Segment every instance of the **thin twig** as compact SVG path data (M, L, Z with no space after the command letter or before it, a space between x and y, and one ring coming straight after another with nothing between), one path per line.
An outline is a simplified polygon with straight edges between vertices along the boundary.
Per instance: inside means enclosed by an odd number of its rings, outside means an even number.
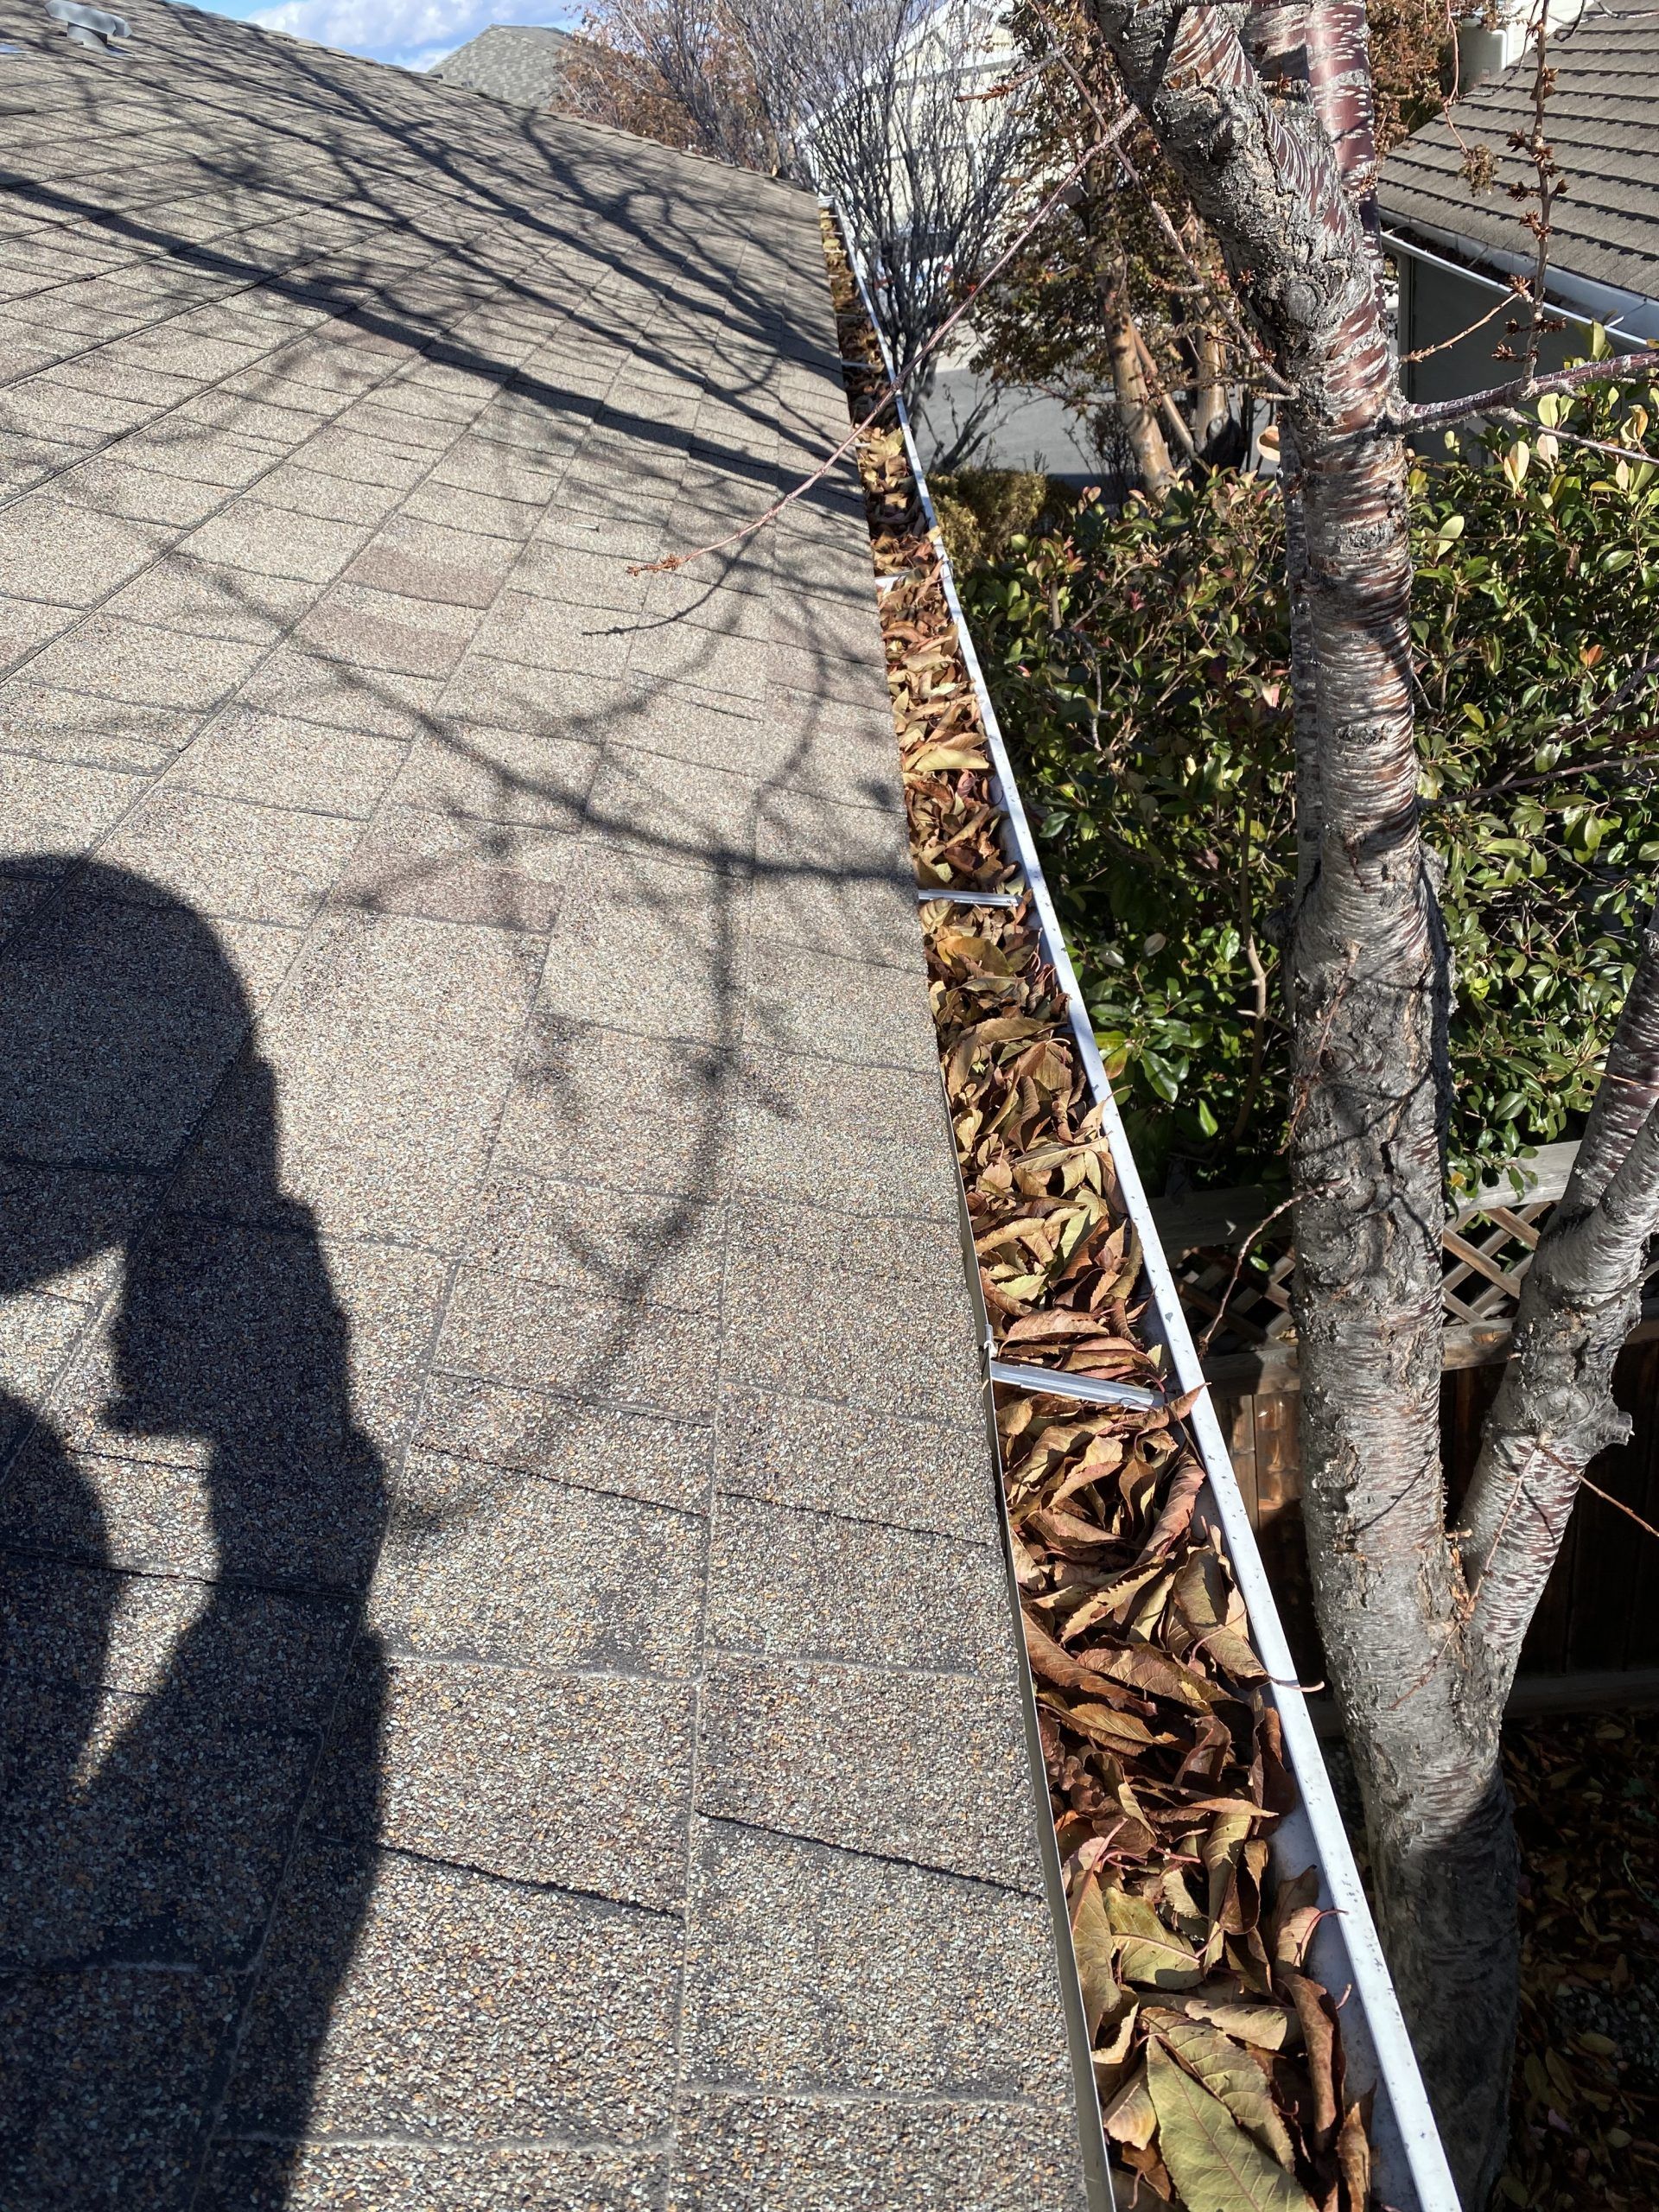
M1452 336L1434 345L1417 349L1401 357L1401 365L1416 364L1449 349L1477 333L1498 315L1514 305L1516 294L1512 292L1500 297L1487 313Z
M1541 430L1542 434L1629 462L1655 466L1659 457L1639 448L1625 447L1591 437L1585 434L1557 426L1541 425L1512 410L1504 410L1502 419L1529 431Z
M1421 802L1425 808L1443 810L1518 791L1535 789L1582 777L1592 776L1621 765L1620 753L1610 751L1597 754L1588 760L1465 791L1444 794ZM1659 743L1659 726L1653 726L1631 734L1631 742ZM1659 764L1637 762L1630 766L1629 772L1635 776L1651 776Z
M1138 322L1130 317L1130 328L1137 356L1150 392L1164 413L1173 432L1190 461L1197 458L1192 435L1166 386L1159 365L1147 345Z
M1586 734L1626 702L1648 678L1659 675L1659 658L1637 665L1620 683L1610 696L1575 722L1565 726L1557 732L1558 741L1564 741Z
M1647 1534L1659 1541L1659 1530L1620 1500L1601 1489L1581 1472L1578 1478L1580 1485L1623 1513Z
M958 104L968 105L1002 99L1037 79L1056 57L1052 54L1039 57L1020 75L1010 80L1001 80L985 90L973 92L959 92L954 96Z
M1592 773L1619 759L1618 751L1610 750L1582 761L1522 778L1509 779L1491 785L1438 796L1422 802L1425 806L1445 807L1499 795L1509 791L1531 788L1577 775ZM1565 745L1587 734L1620 709L1643 683L1659 673L1659 659L1640 664L1627 676L1606 700L1573 723L1563 725L1536 742ZM1659 741L1659 725L1649 724L1625 734L1623 745Z
M1253 1032L1250 1064L1241 1095L1229 1141L1235 1147L1242 1143L1251 1119L1263 1071L1269 1007L1269 980L1256 943L1251 895L1253 810L1256 803L1258 779L1253 775L1245 789L1238 878L1239 925L1242 945L1254 982Z
M1536 45L1534 76L1532 128L1524 147L1535 172L1538 215L1524 219L1535 231L1536 249L1524 348L1525 376L1535 379L1542 333L1553 204L1560 172L1544 133L1548 99L1555 81L1547 60L1549 29L1549 0L1536 0L1532 26Z
M1516 1472L1482 1566L1472 1581L1466 1585L1467 1618L1473 1620L1479 1596L1499 1550L1513 1510L1518 1503L1532 1469L1541 1457L1551 1461L1570 1475L1573 1471L1569 1464L1535 1439L1529 1452ZM1534 1506L1553 1541L1559 1541L1558 1532L1551 1527L1548 1516Z
M1310 1192L1294 1194L1281 1202L1259 1222L1239 1247L1232 1274L1224 1293L1219 1306L1196 1347L1201 1359L1207 1355L1211 1341L1225 1315L1231 1297L1238 1284L1245 1259L1255 1243L1274 1221L1296 1204L1298 1197L1316 1194Z

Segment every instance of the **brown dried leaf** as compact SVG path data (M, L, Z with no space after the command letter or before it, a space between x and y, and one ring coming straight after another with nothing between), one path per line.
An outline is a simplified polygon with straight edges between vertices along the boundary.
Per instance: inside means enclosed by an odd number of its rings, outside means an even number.
M1145 1560L1166 1553L1188 1531L1198 1497L1205 1481L1202 1466L1192 1454L1184 1454L1169 1477L1160 1512L1141 1555Z
M1159 2120L1148 2091L1147 2069L1144 2064L1124 2083L1102 2113L1103 2124L1109 2139L1143 2150L1150 2142Z
M1158 2040L1147 2048L1147 2091L1157 2117L1159 2151L1190 2212L1316 2212L1312 2201L1297 2183L1236 2122L1224 2104L1186 2073Z
M1269 1929L1269 1946L1274 1964L1300 1970L1306 1948L1320 1916L1319 1906L1319 1878L1317 1867L1307 1868L1297 1876L1281 1880Z
M1173 1600L1200 1648L1224 1673L1243 1683L1265 1681L1266 1672L1246 1639L1228 1624L1225 1598L1218 1605L1215 1582L1220 1567L1211 1554L1198 1554L1181 1569L1174 1586Z
M1312 2093L1312 2106L1305 2122L1305 2131L1312 2148L1319 2155L1329 2152L1334 2143L1338 2120L1336 2075L1337 2055L1337 2026L1334 2009L1328 1993L1317 1983L1299 1973L1284 1969L1275 1977L1294 2005L1302 2031L1306 2073Z
M1138 1986L1176 1991L1194 1986L1202 1978L1202 1969L1192 1949L1166 1926L1151 1905L1113 1884L1104 1891L1105 1906L1118 1942L1118 1968L1123 1980Z
M1364 2114L1359 2102L1351 2102L1344 2112L1337 2145L1337 2158L1343 2187L1344 2212L1365 2212L1370 2200L1370 2152Z
M1160 2037L1200 2083L1224 2104L1232 2116L1287 2172L1294 2172L1294 2151L1289 2133L1273 2101L1268 2071L1217 2026L1165 2008L1149 2008L1145 2015L1148 2029Z
M1116 1974L1116 1942L1095 1876L1085 1876L1071 1906L1071 1922L1073 1946L1078 1969L1088 2032L1092 2040L1102 2019L1116 2010L1123 1997Z
M1274 2004L1255 2003L1224 1995L1212 1996L1201 1989L1180 1999L1181 2008L1192 2018L1212 2024L1234 2038L1261 2049L1274 2050L1294 2047L1300 2040L1300 2025L1294 2012Z

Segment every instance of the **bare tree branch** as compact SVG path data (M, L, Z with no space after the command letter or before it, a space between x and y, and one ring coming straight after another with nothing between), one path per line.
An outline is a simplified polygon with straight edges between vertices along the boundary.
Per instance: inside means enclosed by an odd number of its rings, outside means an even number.
M978 279L1009 212L1026 139L1026 106L1001 54L974 48L972 12L925 0L723 0L753 60L754 73L780 134L821 190L835 200L877 280L875 307L890 349L901 365L915 354L964 287ZM999 97L992 103L964 99L976 76Z
M1488 416L1520 407L1544 394L1571 391L1587 383L1634 381L1659 375L1659 349L1647 348L1624 356L1580 363L1539 376L1525 376L1464 397L1429 403L1399 404L1376 428L1378 434L1411 433L1448 427L1479 416Z

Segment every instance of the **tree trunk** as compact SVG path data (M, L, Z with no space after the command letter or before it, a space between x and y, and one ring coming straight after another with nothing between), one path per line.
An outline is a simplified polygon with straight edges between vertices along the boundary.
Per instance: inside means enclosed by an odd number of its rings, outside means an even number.
M1294 1277L1306 1536L1322 1635L1366 1807L1382 1935L1465 2202L1484 2205L1502 2152L1517 1993L1515 1850L1497 1759L1501 1700L1463 1648L1460 1569L1446 1533L1440 1440L1446 962L1419 839L1409 683L1409 589L1403 458L1393 440L1351 435L1373 425L1383 403L1356 362L1346 415L1319 422L1297 409L1319 760L1317 866L1293 927Z
M1408 1173L1396 1176L1388 1224L1316 1192L1321 1166L1317 1110L1294 1138L1300 1268L1294 1289L1301 1372L1325 1370L1302 1403L1303 1454L1320 1471L1307 1530L1321 1563L1321 1619L1371 1647L1334 1669L1366 1805L1382 1930L1465 2200L1484 2205L1502 2162L1518 2000L1517 1853L1499 1754L1503 1687L1461 1644L1459 1567L1446 1541L1438 1421L1444 1320L1440 1285L1449 979L1436 910L1414 838L1416 760L1410 708L1409 562L1402 454L1387 492L1390 520L1348 518L1348 582L1327 570L1320 541L1321 472L1310 460L1289 534L1303 568L1300 619L1313 712L1296 707L1299 757L1313 744L1319 763L1298 818L1303 904L1292 956L1294 995L1320 966L1321 910L1354 843L1343 793L1332 788L1332 721L1343 708L1318 696L1332 659L1318 608L1331 584L1357 615L1368 593L1363 543L1387 536L1391 577L1374 579L1392 711L1399 747L1388 804L1414 831L1399 864L1416 875L1423 928L1411 955L1410 1040L1396 1086L1415 1137ZM1359 224L1386 372L1370 397L1370 420L1392 399L1397 372L1383 310L1366 9L1356 0L1312 0L1295 23L1312 109L1333 150L1344 197ZM1386 1425L1334 1421L1356 1321L1388 1370L1389 1347L1408 1347L1397 1407L1409 1419L1414 1450L1402 1460L1420 1503L1403 1510L1343 1471L1344 1458L1387 1449ZM1337 1040L1322 1033L1318 981L1296 1024L1298 1077L1330 1111L1340 1148L1344 1103L1336 1085L1319 1086L1320 1066ZM1369 1120L1372 1141L1346 1147L1345 1173L1387 1176L1399 1137L1362 1083L1345 1103ZM1418 1657L1393 1696L1364 1585L1379 1574L1397 1586L1401 1658ZM1344 1275L1376 1233L1411 1244L1410 1265L1362 1272L1382 1294L1367 1314ZM1376 1066L1398 1049L1386 1004L1370 1018ZM1359 688L1354 697L1358 715L1388 694ZM1348 1042L1363 1070L1368 1046L1358 1025ZM1390 1312L1389 1273L1407 1309ZM1392 1573L1380 1556L1386 1541L1398 1547ZM1291 427L1292 457L1306 433Z
M1462 1648L1460 1568L1446 1532L1439 1422L1443 1325L1441 1260L1446 969L1439 919L1420 844L1411 694L1410 592L1404 456L1397 440L1375 434L1391 397L1393 372L1365 262L1363 316L1339 322L1321 391L1286 409L1300 486L1317 779L1302 842L1313 858L1291 938L1296 1273L1292 1288L1300 1368L1305 1526L1322 1634L1366 1808L1382 1931L1459 2185L1471 2208L1484 2204L1503 2148L1518 1978L1515 1847L1497 1758L1502 1700Z
M1209 223L1289 395L1281 404L1297 701L1298 897L1287 962L1294 1032L1291 1127L1305 1519L1322 1637L1365 1802L1382 1936L1465 2206L1484 2207L1502 2158L1517 1993L1516 1855L1497 1754L1503 1699L1586 1463L1625 1428L1610 1398L1612 1364L1637 1308L1646 1249L1659 1228L1659 909L1654 920L1569 1188L1541 1241L1523 1289L1512 1357L1483 1443L1461 1554L1447 1528L1438 1440L1449 963L1419 831L1411 688L1410 575L1404 453L1393 430L1395 370L1378 276L1363 8L1352 0L1249 14L1177 0L1092 0L1097 24L1194 206ZM1239 24L1268 24L1252 66ZM1308 97L1287 98L1276 80L1300 73Z
M1200 326L1192 341L1196 361L1192 439L1196 453L1203 458L1212 440L1219 435L1229 417L1224 350L1221 339L1214 330Z
M1522 1638L1560 1547L1583 1472L1599 1451L1627 1440L1632 1425L1613 1403L1611 1379L1618 1353L1638 1318L1646 1249L1659 1224L1659 912L1656 907L1569 1183L1537 1247L1522 1284L1510 1358L1484 1430L1482 1450L1465 1504L1465 1567L1475 1600L1474 1630L1481 1656L1504 1695L1512 1679Z
M1154 503L1162 502L1176 476L1142 365L1142 352L1129 301L1127 253L1120 247L1108 245L1103 249L1100 265L1103 316L1118 414L1144 489Z

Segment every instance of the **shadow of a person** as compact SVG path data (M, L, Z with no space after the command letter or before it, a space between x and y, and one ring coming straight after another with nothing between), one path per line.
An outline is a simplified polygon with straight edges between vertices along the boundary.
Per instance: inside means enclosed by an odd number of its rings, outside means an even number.
M279 1893L348 1664L386 1510L383 1464L353 1414L347 1329L308 1209L282 1194L270 1071L244 1057L229 1172L208 1183L178 1178L194 1128L251 1022L245 993L210 925L139 880L94 868L81 872L69 901L103 944L124 927L144 932L151 972L124 995L120 963L91 957L74 914L33 934L34 962L0 961L0 992L17 986L0 1070L0 1296L109 1286L47 1408L0 1399L0 1446L14 1455L0 1482L0 1596L5 1611L0 1718L0 2208L184 2207L202 2176ZM317 1929L305 2050L286 2055L297 2133L334 1984L349 1958L366 1882L342 1884L332 1925ZM378 1649L356 1641L352 1742L372 1766L378 1737ZM377 1798L368 1772L354 1782L365 1861ZM229 1214L207 1210L213 1189L237 1194Z

